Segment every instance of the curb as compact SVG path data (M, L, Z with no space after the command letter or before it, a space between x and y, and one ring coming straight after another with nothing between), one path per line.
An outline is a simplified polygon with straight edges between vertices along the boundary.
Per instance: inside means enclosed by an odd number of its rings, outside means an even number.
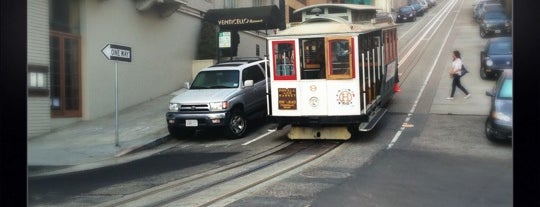
M156 147L171 140L171 137L167 135L168 136L165 136L149 142L146 144L141 145L137 146L134 146L120 152L113 157L120 157L128 155Z
M46 166L41 166L37 167L38 168L44 168L41 170L39 170L33 173L30 172L29 168L36 168L36 166L28 166L27 170L28 178L38 178L79 172L117 165L136 160L137 159L130 159L126 161L117 160L127 155L131 155L146 150L154 148L163 144L171 140L171 136L167 135L166 136L159 138L142 145L134 146L122 151L111 158L101 161L90 163L62 167Z

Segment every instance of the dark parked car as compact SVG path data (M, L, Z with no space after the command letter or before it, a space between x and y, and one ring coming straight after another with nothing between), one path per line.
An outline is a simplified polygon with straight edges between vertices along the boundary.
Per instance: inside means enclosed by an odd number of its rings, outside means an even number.
M492 91L487 91L486 94L491 97L491 105L489 113L485 123L485 131L486 137L490 140L494 141L501 140L511 140L513 136L513 96L512 92L513 84L512 70L506 70L503 74L498 80Z
M411 6L403 6L398 9L397 15L396 22L415 21L416 20L416 16L415 11Z
M477 14L476 15L476 19L479 23L484 17L485 13L493 11L496 11L505 12L505 10L501 3L495 2L484 2L478 10Z
M474 19L478 22L479 21L480 13L482 13L484 9L484 6L488 4L499 4L500 6L500 1L496 0L485 0L477 2L477 4L473 5L473 15Z
M413 8L415 11L416 16L423 16L425 12L423 7L420 3L416 2L417 3L413 3L408 6L414 7Z
M512 68L513 52L512 41L512 37L498 37L494 38L490 38L487 42L483 50L480 54L480 77L483 79L489 79L497 77L501 74L504 69Z
M487 37L490 35L511 35L511 22L507 15L504 12L500 11L489 11L484 14L480 20L480 36L483 38Z

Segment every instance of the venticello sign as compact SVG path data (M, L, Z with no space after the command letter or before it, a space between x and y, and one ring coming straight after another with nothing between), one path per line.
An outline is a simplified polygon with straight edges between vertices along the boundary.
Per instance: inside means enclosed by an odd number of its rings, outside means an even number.
M251 24L262 23L263 21L263 19L258 19L240 18L236 18L234 19L226 19L218 20L218 24L221 26L232 25L238 25Z

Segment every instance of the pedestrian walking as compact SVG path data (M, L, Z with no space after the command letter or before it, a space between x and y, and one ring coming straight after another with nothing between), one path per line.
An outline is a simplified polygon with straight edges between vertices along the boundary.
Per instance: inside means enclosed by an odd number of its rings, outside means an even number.
M456 87L463 91L466 94L465 99L469 98L471 96L469 92L462 86L460 79L462 75L462 71L461 70L463 65L460 52L458 50L454 50L452 55L453 59L451 67L449 72L450 78L453 78L452 85L451 95L445 99L451 100L454 99L454 95L455 93Z

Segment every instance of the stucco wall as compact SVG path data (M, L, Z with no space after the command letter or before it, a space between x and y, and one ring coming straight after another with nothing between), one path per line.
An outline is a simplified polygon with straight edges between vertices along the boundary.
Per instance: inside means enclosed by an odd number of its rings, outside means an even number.
M119 101L120 109L134 105L171 92L183 87L183 83L192 79L191 70L191 63L195 56L198 34L201 24L201 20L195 17L178 12L167 18L162 18L153 10L142 12L137 12L133 1L82 1L81 10L82 78L83 112L83 120L92 119L115 112L115 83L114 62L107 60L100 50L108 44L117 44L132 47L132 63L118 62ZM168 106L164 104L164 109Z
M263 37L244 32L240 32L239 34L240 38L240 42L238 46L237 56L240 57L257 57L256 52L256 46L258 43L259 47L259 55L258 57L264 58L264 56L267 52L266 47L266 39ZM273 30L268 30L269 34L273 33Z

